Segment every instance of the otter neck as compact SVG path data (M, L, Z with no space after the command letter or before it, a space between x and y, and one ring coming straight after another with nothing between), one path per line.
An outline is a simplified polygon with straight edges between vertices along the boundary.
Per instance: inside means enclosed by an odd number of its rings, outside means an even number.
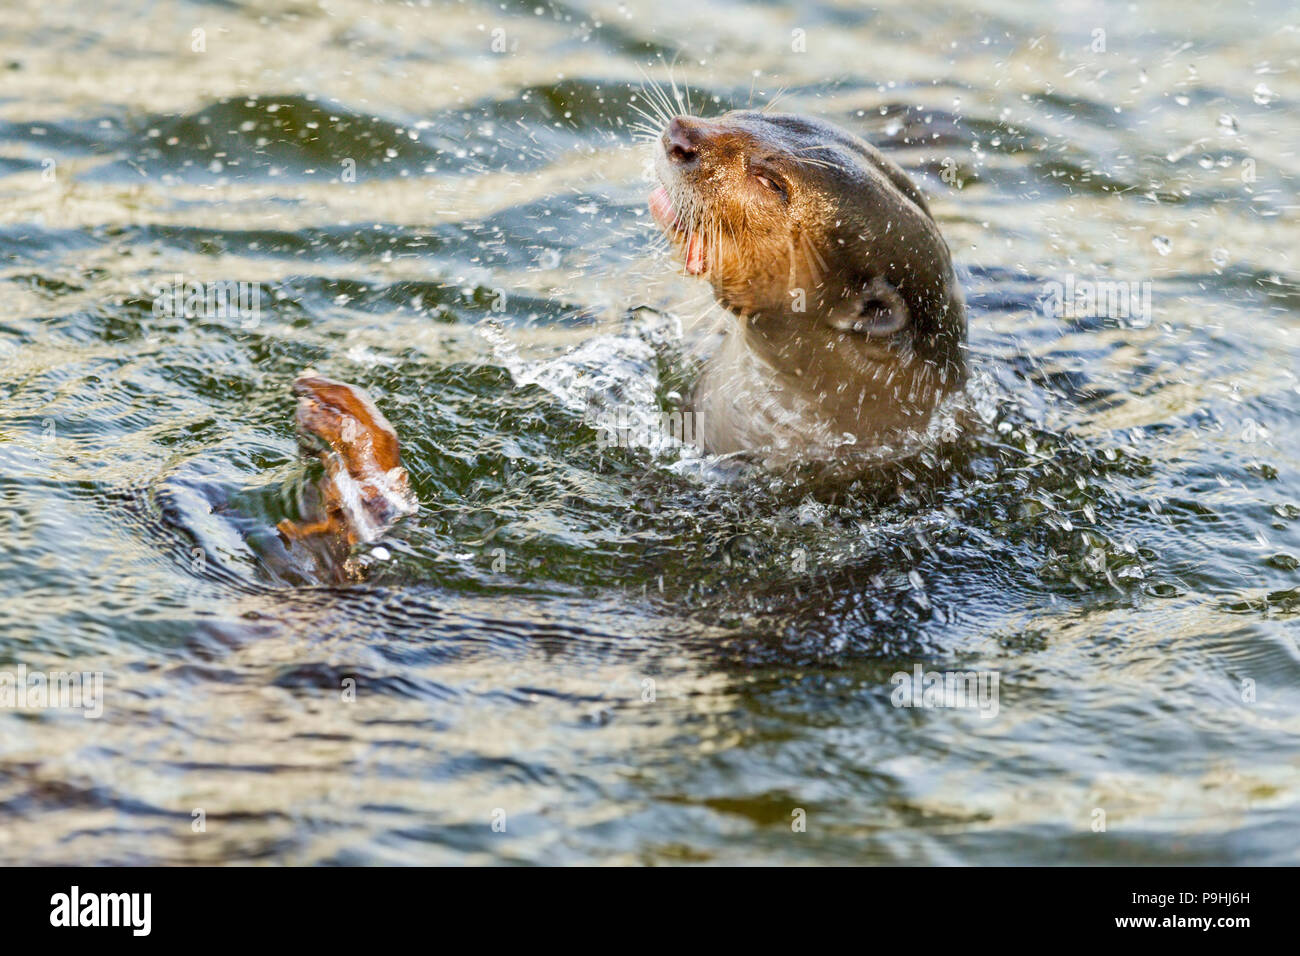
M953 387L942 380L946 377L936 365L923 360L913 349L907 331L884 341L831 328L812 315L795 313L774 317L749 312L741 316L741 337L746 348L776 373L780 389L808 400L820 413L828 426L842 432L874 434L923 426L938 400Z

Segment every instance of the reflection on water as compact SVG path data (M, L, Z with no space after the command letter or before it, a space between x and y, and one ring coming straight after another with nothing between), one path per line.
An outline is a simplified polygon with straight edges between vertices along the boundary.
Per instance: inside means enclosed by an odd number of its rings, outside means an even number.
M71 709L0 709L0 858L6 862L1294 862L1300 820L1300 292L1293 252L1299 127L1288 5L918 3L50 3L29 0L0 23L0 657L5 671L103 674L103 717ZM592 412L628 409L635 421L655 420L685 388L709 315L707 290L674 273L659 254L646 210L645 154L631 133L643 70L714 109L768 100L860 129L909 169L931 200L961 270L971 309L976 433L843 488L741 476L672 446L603 447ZM314 588L275 560L274 523L292 513L303 476L288 384L304 366L366 386L404 438L404 459L423 507L369 558L367 583L343 589ZM959 707L894 707L896 674L990 672L998 677L997 716ZM257 311L155 310L156 286L244 282ZM1117 310L1113 285L1076 313L1050 307L1054 289L1133 282Z

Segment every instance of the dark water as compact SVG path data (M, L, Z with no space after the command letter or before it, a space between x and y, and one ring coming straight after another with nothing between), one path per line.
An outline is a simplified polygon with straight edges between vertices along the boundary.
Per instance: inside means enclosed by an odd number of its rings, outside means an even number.
M1300 272L1295 261L1300 94L1293 4L907 3L631 2L31 3L9 5L0 21L0 662L5 670L102 672L102 718L67 709L0 709L0 861L9 862L550 863L796 862L1296 862L1300 803ZM671 449L600 449L591 412L620 406L651 416L683 390L708 293L657 254L645 208L647 151L631 134L643 71L666 84L671 61L697 110L771 101L853 126L893 154L923 184L961 268L970 304L975 432L835 493L789 480L734 480ZM361 585L324 589L276 564L275 522L292 513L303 481L288 383L306 365L367 387L399 430L422 511L393 531ZM892 706L892 675L923 670L997 672L998 712ZM1150 282L1149 315L1056 317L1039 300L1066 277ZM240 281L262 304L258 315L157 314L157 285Z

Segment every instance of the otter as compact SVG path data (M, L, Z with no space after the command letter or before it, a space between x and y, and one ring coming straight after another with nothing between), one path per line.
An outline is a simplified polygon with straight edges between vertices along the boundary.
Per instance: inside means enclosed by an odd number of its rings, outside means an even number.
M964 301L946 244L922 194L898 165L859 137L826 121L794 115L739 110L711 119L680 115L671 119L654 145L658 186L650 195L650 212L691 275L707 278L717 302L740 319L702 370L690 402L704 451L719 455L754 455L771 467L901 442L906 434L924 430L941 398L961 388L966 379Z

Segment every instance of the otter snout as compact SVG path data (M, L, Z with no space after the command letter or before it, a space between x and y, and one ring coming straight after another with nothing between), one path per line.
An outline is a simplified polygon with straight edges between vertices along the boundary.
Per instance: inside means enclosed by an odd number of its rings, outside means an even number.
M679 115L670 120L662 135L661 140L665 155L673 166L687 167L700 163L703 154L719 145L730 132L723 124L695 117Z
M714 215L706 202L702 187L706 181L715 180L726 152L725 137L730 133L724 124L687 116L676 116L670 120L660 136L661 150L656 157L655 164L661 187L652 192L649 205L653 217L682 253L688 274L705 275L718 250L710 248L710 239L716 246L716 236L712 236ZM716 191L716 182L710 189Z
M671 120L662 137L664 151L670 162L676 165L688 165L698 161L699 153L696 144L700 135L698 128L693 128L679 116Z
M712 154L717 154L725 144L725 138L736 135L723 124L694 117L679 115L670 120L661 137L663 153L670 167L680 172L691 172Z

